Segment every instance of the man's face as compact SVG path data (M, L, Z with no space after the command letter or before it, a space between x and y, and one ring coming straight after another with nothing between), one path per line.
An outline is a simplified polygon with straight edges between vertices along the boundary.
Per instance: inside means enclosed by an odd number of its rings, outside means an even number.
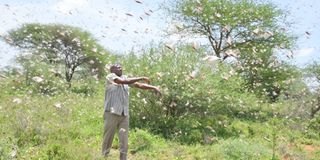
M111 72L116 74L117 76L121 76L122 74L122 67L120 65L116 65L111 67Z

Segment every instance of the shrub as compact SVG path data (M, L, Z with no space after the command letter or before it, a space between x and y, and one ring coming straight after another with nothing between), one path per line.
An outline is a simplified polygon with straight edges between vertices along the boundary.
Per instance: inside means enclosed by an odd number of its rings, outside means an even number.
M136 130L130 132L129 144L130 146L131 153L134 153L142 151L146 151L150 149L156 145L161 145L157 142L160 142L160 139L155 136L152 135L148 132L140 129L136 129Z
M71 88L71 92L84 95L84 96L88 96L92 95L96 93L96 91L93 84L83 83L85 84L80 83L82 84L76 84Z
M176 52L168 50L162 48L152 49L139 55L130 54L123 59L123 68L129 73L135 76L151 76L152 84L160 86L164 96L159 100L151 93L138 90L132 89L130 106L131 116L131 126L141 128L148 128L154 133L162 135L167 138L173 138L185 143L203 143L205 137L221 136L226 137L233 135L225 129L230 122L230 117L237 116L240 111L245 114L252 109L259 106L258 101L254 94L245 92L242 88L243 81L240 76L235 73L229 64L217 63L211 64L204 60L206 55L204 51L195 52L191 47L185 46L181 46ZM219 117L225 117L220 120Z

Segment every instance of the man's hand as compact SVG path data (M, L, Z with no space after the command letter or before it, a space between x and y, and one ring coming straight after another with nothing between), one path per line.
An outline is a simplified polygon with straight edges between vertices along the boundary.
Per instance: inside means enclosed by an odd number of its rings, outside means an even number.
M147 77L142 77L142 79L145 83L149 84L151 82L149 78Z
M156 96L161 97L162 95L160 89L158 87L154 87L154 91L156 95Z

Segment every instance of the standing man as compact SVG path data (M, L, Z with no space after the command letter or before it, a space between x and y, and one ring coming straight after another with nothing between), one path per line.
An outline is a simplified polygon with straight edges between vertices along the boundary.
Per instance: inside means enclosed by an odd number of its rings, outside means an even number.
M102 155L107 157L110 151L115 132L119 130L120 159L121 160L127 160L128 142L129 120L129 86L130 86L146 90L154 90L157 95L161 95L159 88L151 85L145 84L150 83L150 79L146 77L142 77L128 78L124 75L122 75L122 68L120 64L115 64L110 67L110 74L106 78L106 85L104 107L104 116L103 114L104 122L104 133L102 147ZM140 83L137 81L144 81L145 83Z

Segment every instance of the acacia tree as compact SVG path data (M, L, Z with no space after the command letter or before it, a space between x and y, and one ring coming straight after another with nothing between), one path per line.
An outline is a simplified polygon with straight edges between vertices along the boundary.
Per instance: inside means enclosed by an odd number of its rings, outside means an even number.
M291 38L286 35L283 28L281 28L279 21L284 14L272 4L265 4L247 0L183 0L181 1L176 1L175 6L169 10L173 13L173 20L183 23L178 27L179 33L184 32L196 34L207 38L216 56L225 58L231 56L236 56L225 51L229 49L247 48L253 43L258 43L269 48L278 46L282 48L289 48L292 43Z
M79 28L64 25L56 24L40 24L34 23L32 24L26 24L19 28L9 31L7 38L11 40L7 42L11 45L16 46L22 49L26 49L30 51L35 55L41 56L46 61L50 64L64 64L65 68L65 79L71 87L71 81L75 72L77 68L92 70L94 70L97 74L101 75L103 71L104 63L106 59L106 52L101 45L98 44L92 37L90 33L83 31Z
M239 71L244 77L247 83L246 86L252 91L256 91L257 83L261 89L261 86L267 87L265 91L259 90L259 94L266 94L261 92L268 92L267 94L274 97L276 92L280 93L281 87L281 83L290 77L286 73L285 69L279 69L279 65L272 65L280 62L273 56L275 49L290 49L294 42L294 38L288 35L285 28L283 26L287 25L284 13L271 3L262 3L252 0L182 0L180 1L175 1L173 7L169 8L169 12L173 14L173 21L181 23L176 27L179 34L197 35L208 40L209 46L212 50L214 55L224 60L229 57L236 57L240 64ZM265 84L259 85L261 83Z

